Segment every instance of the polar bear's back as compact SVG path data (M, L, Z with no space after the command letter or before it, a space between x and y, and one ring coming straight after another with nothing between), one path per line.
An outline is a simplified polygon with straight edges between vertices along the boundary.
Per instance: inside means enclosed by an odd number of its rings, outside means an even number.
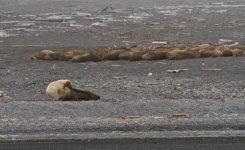
M46 90L46 95L50 97L54 100L58 100L70 93L70 88L69 88L71 85L71 81L69 80L56 80L58 81L51 82L48 86Z

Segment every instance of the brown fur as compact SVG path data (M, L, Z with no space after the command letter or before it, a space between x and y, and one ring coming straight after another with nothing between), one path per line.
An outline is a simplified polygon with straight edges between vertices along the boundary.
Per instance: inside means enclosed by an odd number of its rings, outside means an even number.
M219 45L203 44L197 45L175 44L167 44L169 45L156 46L154 45L148 48L135 45L128 48L105 49L95 50L72 50L60 51L54 52L50 50L43 50L39 52L32 55L31 59L55 60L66 61L70 60L73 62L100 61L103 60L129 60L133 61L142 60L151 60L172 59L187 59L191 58L210 57L217 57L221 56L225 57L230 56L244 56L245 50L245 45Z
M144 51L140 52L142 51L134 51L136 52L131 51L129 54L129 60L132 61L137 61L142 60L142 55L146 54L145 53Z
M126 51L119 54L119 59L122 60L129 60L130 55L130 51Z
M157 53L148 53L143 55L142 54L142 59L145 60L160 60L165 58L160 55L155 54Z
M59 60L63 61L67 61L71 60L74 56L81 55L85 53L85 51L73 50L69 50L71 51L66 51L60 52Z
M199 55L202 59L202 57L217 57L218 55L217 51L211 50L201 50L199 51Z
M109 51L104 55L103 60L119 60L119 55L126 50L123 49L114 49Z
M221 55L221 50L215 50L214 48L213 52L214 50L214 54L213 57L220 57Z
M130 48L130 51L133 52L141 52L146 50L142 47L138 46L134 46Z
M175 49L182 49L183 50L187 48L187 45L183 44L173 44L172 47L173 51Z
M174 60L183 59L192 58L196 58L196 55L193 53L189 51L185 50L173 50L167 53L167 59Z
M31 59L38 59L43 60L41 59L46 60L52 60L52 58L51 53L53 55L56 53L50 50L43 50L39 52L32 55Z
M70 90L70 94L65 96L66 97L62 97L61 100L64 101L73 101L86 100L84 101L91 100L95 100L100 99L100 96L97 95L88 91L84 91L79 89L76 89L71 87Z
M214 46L209 44L200 44L202 45L197 45L196 48L197 48L201 51L202 50L213 50L214 48Z
M239 49L243 51L245 51L245 45L233 45L235 46L230 46L230 48L235 49Z
M80 62L95 61L99 61L102 59L98 58L100 57L95 54L91 53L86 53L81 55L75 56L71 59L73 63L74 62Z
M62 61L67 61L71 60L74 56L73 53L67 52L63 52L65 53L61 53L59 57L59 60Z
M238 57L239 56L243 56L243 51L239 49L235 48L236 49L231 50L232 54L232 56Z
M162 46L158 47L160 46L156 47L149 48L151 49L149 50L156 51L168 51L172 50L172 47L168 47L167 45L166 47Z
M142 59L145 60L158 60L165 59L167 54L167 52L155 51L151 51L153 52L149 52L143 55L142 54Z
M119 55L119 59L122 60L128 60L133 61L142 60L142 55L146 53L145 51L147 51L142 47L137 46L133 46L129 49L124 49L124 51L122 51Z
M142 59L145 60L158 60L165 59L167 55L167 53L171 50L167 49L161 49L163 50L159 49L157 50L151 51L143 55L142 54Z
M100 58L102 59L100 60L104 60L105 57L110 50L108 49L100 49L102 50L98 50L95 52L93 52L97 54L96 55Z
M221 50L220 53L221 51L220 56L227 57L232 56L233 55L231 50L229 49L223 49L225 50Z

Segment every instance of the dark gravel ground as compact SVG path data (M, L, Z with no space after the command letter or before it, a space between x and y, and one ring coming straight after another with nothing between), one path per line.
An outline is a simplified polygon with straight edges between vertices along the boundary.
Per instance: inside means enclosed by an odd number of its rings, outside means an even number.
M2 66L1 73L1 79L2 89L0 89L10 97L3 97L0 99L19 100L32 100L37 101L49 99L45 95L45 91L48 84L52 81L60 79L69 79L73 82L75 87L79 87L83 89L89 90L101 96L102 101L127 101L139 99L140 100L184 99L218 99L220 100L238 98L243 99L245 98L244 87L244 77L245 71L244 69L245 61L243 57L237 58L215 58L172 61L165 60L159 61L139 61L135 62L121 61L106 61L94 63L79 63L48 61L39 61L23 60L19 63L14 65ZM167 73L167 69L190 69L190 70L178 73ZM219 71L202 71L202 69L208 69L223 69ZM152 72L152 76L148 74Z
M243 130L245 122L244 115L245 83L244 79L245 71L245 57L213 58L195 59L172 61L167 60L155 61L139 61L135 62L123 61L110 61L79 63L48 61L30 61L31 54L44 48L50 49L83 48L122 46L137 44L147 45L156 40L180 43L218 43L220 39L233 40L229 43L238 42L245 45L244 1L238 0L230 2L226 1L191 1L135 1L112 2L78 1L67 2L63 1L26 1L15 3L8 1L0 0L0 86L0 90L3 94L0 98L1 139L6 139L10 133L12 139L16 135L42 133L47 134L80 133L84 131L109 131L113 130L126 131L198 130ZM93 92L101 96L101 100L85 102L53 102L45 96L45 88L52 80L69 79L73 81L73 85ZM68 19L60 21L55 20L37 21L38 16L44 19L54 15L66 15ZM165 118L176 113L188 114L188 118L167 119ZM69 19L70 14L77 12L90 13L89 17L79 16ZM189 69L188 71L177 73L166 73L167 69ZM125 120L121 117L138 115L142 118ZM91 26L92 23L105 23L107 26ZM202 69L222 69L219 71L202 71ZM35 23L30 25L26 24L22 25L18 23ZM158 117L166 119L154 119L154 116ZM73 24L84 26L74 27ZM119 21L110 21L111 18Z

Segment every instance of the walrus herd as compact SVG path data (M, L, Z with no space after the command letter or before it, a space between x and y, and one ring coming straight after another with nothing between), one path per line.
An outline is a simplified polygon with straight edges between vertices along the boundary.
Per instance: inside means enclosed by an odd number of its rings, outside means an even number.
M245 45L222 45L202 44L198 45L178 44L167 44L169 45L144 47L135 45L135 46L119 48L113 48L90 50L64 50L60 51L42 50L32 55L31 59L48 60L70 61L75 62L101 61L106 60L127 60L131 61L148 60L158 60L167 59L171 60L188 59L196 58L213 57L227 57L232 56L236 57L241 56L245 56Z

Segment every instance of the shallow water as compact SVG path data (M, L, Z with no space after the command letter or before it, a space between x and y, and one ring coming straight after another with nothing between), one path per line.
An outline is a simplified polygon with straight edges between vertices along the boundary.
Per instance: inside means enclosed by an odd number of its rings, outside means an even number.
M231 40L235 42L244 43L244 26L245 8L245 1L239 0L232 1L220 0L215 1L193 0L180 1L160 0L133 0L119 1L111 0L107 1L91 0L72 1L72 0L16 0L0 0L0 4L1 8L0 13L1 17L0 24L1 31L0 40L5 41L16 35L18 38L36 40L38 45L45 38L46 34L52 34L57 37L52 40L59 41L61 37L65 39L68 34L76 38L86 36L88 40L95 41L104 45L130 45L136 43L143 44L152 43L152 41L184 42L191 43L206 43L204 42L217 43L221 39ZM65 41L63 40L55 44L61 43L65 45L74 46L81 46L83 43L79 40ZM17 44L21 43L19 39L15 39Z

